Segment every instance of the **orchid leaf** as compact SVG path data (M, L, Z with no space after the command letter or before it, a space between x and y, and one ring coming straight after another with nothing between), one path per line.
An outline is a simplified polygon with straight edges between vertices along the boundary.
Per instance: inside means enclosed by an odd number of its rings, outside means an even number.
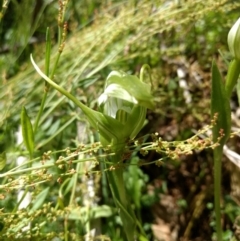
M22 107L21 115L21 119L22 133L24 143L31 157L32 157L34 149L34 137L32 125L29 117L25 108L26 107Z
M214 162L214 202L215 206L216 226L218 241L222 240L221 215L221 208L220 204L221 194L221 172L223 151L223 147L229 137L230 133L231 121L231 114L229 100L228 95L226 90L219 70L215 62L213 62L212 67L212 82L211 105L211 114L213 119L217 113L216 122L212 129L213 141L215 143L219 141L220 142L218 146L214 148L213 152Z
M46 81L54 88L71 100L82 110L89 122L91 126L95 129L99 131L100 136L102 136L102 140L104 140L102 144L104 145L112 143L113 141L116 142L116 140L121 140L121 141L126 138L123 134L122 129L123 131L124 127L122 123L112 117L93 110L82 103L75 97L68 92L63 88L50 79L49 77L44 74L36 64L31 55L31 61L34 67L41 77Z
M224 131L224 135L222 139L221 140L221 145L224 145L229 136L230 132L231 122L231 114L229 100L227 96L227 95L221 75L215 62L213 62L212 69L212 87L211 106L211 110L212 118L217 112L218 116L217 121L213 128L213 141L216 142L219 136L219 133L221 129Z

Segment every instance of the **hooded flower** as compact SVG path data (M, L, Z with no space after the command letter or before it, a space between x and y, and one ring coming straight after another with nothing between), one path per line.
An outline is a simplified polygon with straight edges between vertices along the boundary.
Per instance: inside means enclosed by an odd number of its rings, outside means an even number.
M149 85L141 81L135 76L125 74L120 72L113 71L109 75L106 81L105 89L103 94L99 97L98 102L100 111L105 115L110 116L120 122L124 125L123 131L122 129L123 138L128 138L133 139L139 132L142 128L146 117L147 108L153 109L154 107L153 97L151 94L151 89Z
M230 30L228 34L228 43L229 49L231 53L235 59L240 60L240 17L235 23Z

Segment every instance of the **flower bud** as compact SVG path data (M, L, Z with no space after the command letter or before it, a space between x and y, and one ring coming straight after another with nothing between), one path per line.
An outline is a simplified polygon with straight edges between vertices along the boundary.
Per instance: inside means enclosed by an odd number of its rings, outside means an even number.
M228 43L229 49L231 53L236 60L240 60L240 18L239 18L234 25L233 25L228 34Z

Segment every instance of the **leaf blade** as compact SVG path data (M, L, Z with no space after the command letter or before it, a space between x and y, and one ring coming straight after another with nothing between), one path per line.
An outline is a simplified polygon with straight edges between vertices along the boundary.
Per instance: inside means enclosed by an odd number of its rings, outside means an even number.
M220 142L221 145L224 145L228 138L230 134L231 122L231 112L230 107L229 100L227 96L222 78L218 68L215 62L213 62L212 69L212 85L211 106L211 113L212 119L217 112L218 116L216 124L213 128L213 141L216 142L219 136L219 132L222 128L224 131L224 135Z
M22 107L21 116L21 124L23 140L26 147L31 157L32 157L34 149L34 136L33 131L32 124L25 108L26 107Z
M29 212L30 214L34 212L40 208L43 204L48 194L50 188L48 187L45 189L36 196L35 201L30 211Z

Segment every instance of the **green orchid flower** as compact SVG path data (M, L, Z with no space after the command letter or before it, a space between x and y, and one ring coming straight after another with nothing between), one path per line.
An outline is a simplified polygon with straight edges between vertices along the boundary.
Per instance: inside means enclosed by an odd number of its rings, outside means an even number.
M113 169L111 167L120 162L124 151L126 140L135 138L136 136L143 127L146 117L147 108L152 109L154 108L154 102L153 97L151 94L151 86L142 81L142 70L140 79L135 76L114 71L110 73L106 81L104 92L98 99L99 111L95 111L81 103L77 98L66 91L65 89L58 85L43 73L36 64L31 55L31 60L34 67L41 77L46 81L54 88L71 100L82 110L90 124L94 128L99 132L100 137L100 141L103 146L108 146L110 145L115 155L108 157L108 162L106 162L106 168L110 170ZM128 197L124 182L122 169L117 168L116 170L107 172L107 175L112 195L119 212L125 232L128 241L134 241L136 238L136 224L144 236L144 232L136 218L134 211Z
M132 139L136 137L136 136L142 128L145 121L146 117L147 108L152 109L154 108L153 96L151 94L151 87L147 84L138 79L136 76L126 74L114 71L109 74L106 81L104 93L98 98L99 109L103 114L113 118L118 121L123 125L123 128L119 134L118 138L118 142L121 142L128 138Z
M133 139L139 132L143 126L145 120L147 108L154 109L154 104L153 97L151 94L151 87L135 76L114 71L110 73L106 81L104 93L98 98L99 108L99 112L93 110L82 103L75 97L66 91L65 89L58 85L43 73L36 64L31 56L32 63L36 70L44 80L46 80L49 84L75 103L82 110L92 127L98 130L100 137L103 146L125 142L128 139Z
M240 17L235 23L230 30L228 34L228 40L227 38L229 49L232 55L235 59L240 60Z

